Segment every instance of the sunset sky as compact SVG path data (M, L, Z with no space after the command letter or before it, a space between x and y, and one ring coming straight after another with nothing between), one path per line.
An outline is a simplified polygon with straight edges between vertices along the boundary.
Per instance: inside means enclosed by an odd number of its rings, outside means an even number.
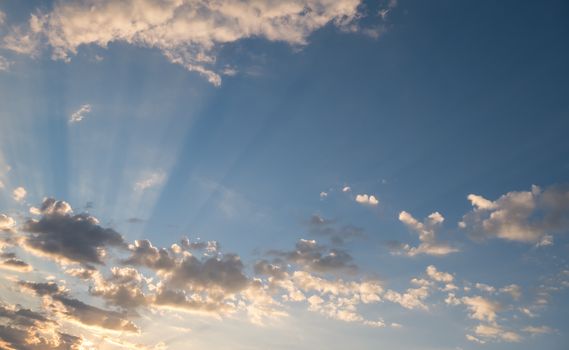
M347 0L76 0L35 1L1 0L0 5L0 350L128 349L171 350L361 349L418 350L532 349L567 350L569 336L569 1Z

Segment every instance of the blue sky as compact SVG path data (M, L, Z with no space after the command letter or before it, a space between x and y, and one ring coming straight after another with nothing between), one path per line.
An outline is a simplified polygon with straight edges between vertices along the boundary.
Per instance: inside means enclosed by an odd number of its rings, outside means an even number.
M298 349L354 347L360 349L563 349L568 345L569 221L569 101L568 3L561 1L363 1L220 1L88 0L84 1L4 1L0 9L0 348L15 349L205 349Z

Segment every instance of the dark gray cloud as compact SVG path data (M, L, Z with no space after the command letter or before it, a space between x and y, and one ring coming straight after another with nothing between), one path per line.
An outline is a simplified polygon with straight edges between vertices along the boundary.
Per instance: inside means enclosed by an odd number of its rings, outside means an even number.
M135 240L134 244L128 246L131 252L131 256L123 261L124 264L129 265L145 266L154 270L171 270L175 265L175 260L167 249L154 247L149 240Z
M127 267L112 267L110 277L104 278L97 272L90 275L95 284L89 288L89 292L93 295L103 298L108 305L116 306L133 314L136 315L135 309L141 306L148 305L149 300L145 294L143 289L146 282L144 278L138 271L133 268Z
M327 219L317 214L313 214L306 224L310 233L317 236L328 237L333 244L337 245L341 245L354 239L365 237L364 229L362 228L351 225L340 225L334 220Z
M226 303L222 297L215 298L203 298L195 295L188 295L185 291L162 288L163 289L158 290L154 297L153 304L157 306L161 306L190 311L194 311L210 313L225 313L234 309L230 304Z
M275 279L280 280L286 277L286 267L280 262L275 261L271 262L264 259L256 262L254 266L254 271L256 275L273 277Z
M81 338L75 336L59 332L57 332L58 324L54 321L41 314L28 309L21 308L20 306L0 303L0 349L31 350L66 350L75 349L79 347L81 343Z
M203 261L193 256L185 256L178 265L172 270L167 282L170 285L181 288L187 288L191 290L196 290L219 289L226 292L237 292L245 288L248 283L248 278L244 275L243 270L244 266L239 257L233 254L225 254L222 258L216 257L207 258Z
M28 234L24 241L24 246L33 252L48 256L57 260L67 260L87 264L103 264L103 259L107 247L127 247L121 235L112 229L101 227L97 219L87 214L72 215L72 210L68 203L48 198L43 202L39 211L42 215L41 220L28 220L23 228Z
M296 244L295 251L270 250L267 254L281 259L288 263L298 265L314 272L328 273L347 272L357 272L357 267L353 262L353 258L349 253L342 249L329 249L320 245L314 240L300 239Z
M23 281L19 282L21 288L32 292L38 296L47 297L51 298L51 302L48 307L53 313L71 318L85 325L120 331L137 332L138 328L130 321L126 319L124 314L113 311L105 310L89 305L77 299L71 298L64 289L60 287L54 282L34 282Z

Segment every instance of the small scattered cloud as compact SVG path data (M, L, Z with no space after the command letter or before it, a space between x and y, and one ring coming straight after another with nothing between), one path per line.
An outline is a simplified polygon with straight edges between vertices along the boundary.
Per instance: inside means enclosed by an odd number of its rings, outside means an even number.
M323 191L319 193L319 195L321 199L323 199L327 197L328 195L328 193Z
M16 224L16 221L11 217L5 214L0 214L0 231L8 231L12 229L13 229Z
M416 232L419 236L420 244L416 247L412 247L407 244L392 244L395 253L403 252L405 255L414 256L423 254L437 256L442 256L457 252L459 251L459 249L443 242L439 242L437 238L437 232L444 220L444 217L438 212L431 213L423 222L420 222L409 213L405 211L401 211L398 219L410 229Z
M86 116L92 111L92 106L89 104L83 104L79 109L72 113L69 119L69 123L77 123L83 121Z
M359 194L355 196L355 201L361 204L371 205L372 206L376 206L379 204L379 200L373 195L363 194Z
M5 71L3 72L9 71L12 64L9 60L2 56L0 56L0 72Z
M15 201L20 202L24 200L27 194L27 192L25 188L23 187L16 187L12 192L12 197Z
M160 170L158 171L152 172L144 175L140 180L135 183L134 187L135 191L143 192L144 191L161 185L165 182L166 178L166 173Z

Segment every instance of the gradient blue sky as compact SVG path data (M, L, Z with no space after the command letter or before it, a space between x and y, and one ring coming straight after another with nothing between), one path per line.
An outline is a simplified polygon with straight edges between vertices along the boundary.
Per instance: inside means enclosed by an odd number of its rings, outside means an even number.
M569 261L569 189L569 4L565 1L296 1L287 2L257 1L216 1L27 1L0 2L0 198L1 272L0 309L28 308L54 320L58 331L81 337L83 348L214 349L379 349L566 349L569 342ZM238 254L241 267L218 274L215 270L175 283L175 272L125 260L135 252L134 240L147 240L162 248L181 270L185 258L196 257L198 269ZM100 231L79 232L76 240L38 227L44 221L72 222L85 212L99 220L93 226L115 229L125 242L124 247L96 246L104 265L70 254ZM175 289L191 300L193 294L209 299L213 284L234 309L205 312L158 305L157 290ZM146 298L134 311L92 290L117 288L110 268L128 268L149 278L128 283ZM80 310L57 304L62 297L79 299L103 312L118 312L139 328L134 333L79 317ZM0 314L0 348L20 348L9 335L21 328L15 317ZM183 238L220 243L218 248L183 252L170 246ZM42 296L23 281L63 285L68 290ZM69 270L93 268L101 275L80 279ZM74 210L57 212L46 197L68 203ZM281 274L267 274L254 267L260 260L272 265ZM371 283L378 288L369 302L364 301L362 287ZM248 281L238 288L227 283L233 272ZM312 290L300 281L299 275L321 279ZM57 239L57 252L34 246L34 242L52 243ZM348 289L345 295L322 291L325 285ZM290 287L304 296L294 302Z

